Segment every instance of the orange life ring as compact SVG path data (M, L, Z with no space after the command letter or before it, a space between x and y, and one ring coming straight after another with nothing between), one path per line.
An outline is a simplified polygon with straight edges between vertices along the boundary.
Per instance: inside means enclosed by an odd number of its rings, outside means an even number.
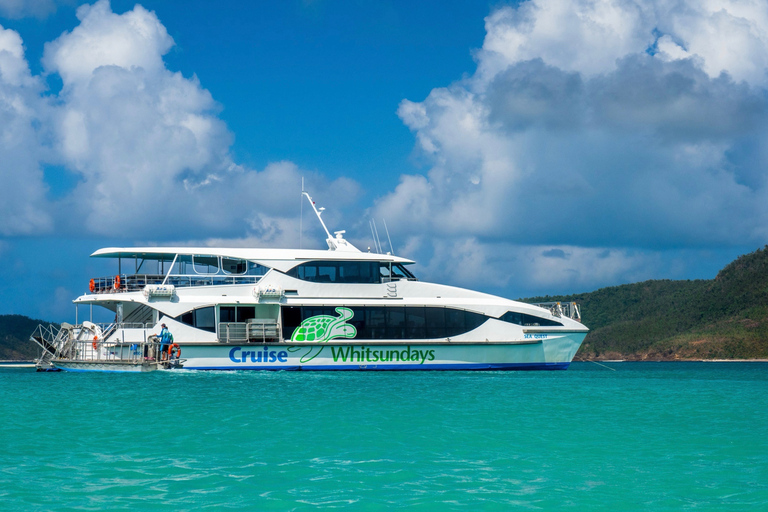
M98 350L98 336L94 336L92 344L92 346L94 350Z
M174 343L168 346L168 356L169 358L173 357L173 351L176 349L177 353L176 357L179 358L181 354L181 350L178 344Z
M116 290L120 288L121 282L120 276L118 274L115 278L114 283L114 287Z
M94 279L91 279L89 285L90 292L94 293L96 288Z

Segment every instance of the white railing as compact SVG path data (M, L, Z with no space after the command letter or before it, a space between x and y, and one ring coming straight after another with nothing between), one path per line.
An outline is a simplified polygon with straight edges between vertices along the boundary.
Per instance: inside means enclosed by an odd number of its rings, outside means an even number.
M48 369L53 360L64 360L94 362L103 361L126 362L131 363L160 360L164 356L161 352L161 345L157 336L147 335L150 325L141 323L99 324L87 322L80 325L62 324L61 328L50 325L39 325L30 338L44 350L37 364L39 368ZM130 335L126 340L126 332Z
M532 303L531 305L537 306L549 310L555 317L565 317L580 321L581 319L580 308L576 302L544 302L542 303Z
M258 342L279 341L281 338L281 330L278 322L271 319L250 319L246 322L225 322L219 323L219 341L223 343L239 343Z
M130 291L142 291L146 285L158 285L163 283L177 287L224 285L243 284L256 284L264 276L232 275L171 275L165 280L166 275L152 274L125 274L117 276L100 277L93 279L92 293L114 293Z
M247 324L243 322L223 322L219 324L219 341L226 343L245 343L248 341L247 328Z

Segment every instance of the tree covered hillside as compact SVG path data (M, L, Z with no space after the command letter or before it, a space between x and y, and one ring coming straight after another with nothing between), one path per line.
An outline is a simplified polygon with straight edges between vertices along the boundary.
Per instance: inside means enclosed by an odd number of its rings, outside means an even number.
M21 315L0 315L0 360L29 360L37 358L39 354L38 346L28 339L38 325L46 322L29 318Z
M589 293L565 296L532 298L525 301L575 301L580 304L584 322L591 330L576 358L596 359L670 360L681 359L741 359L768 358L768 247L743 256L723 268L713 280L676 281L658 280L606 288Z

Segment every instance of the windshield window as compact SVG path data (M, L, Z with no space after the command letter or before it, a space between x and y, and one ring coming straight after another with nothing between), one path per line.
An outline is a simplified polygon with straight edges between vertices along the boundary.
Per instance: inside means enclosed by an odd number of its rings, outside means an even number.
M314 261L304 263L288 271L286 275L306 281L322 283L380 283L380 278L377 274L377 268L380 262L356 261Z

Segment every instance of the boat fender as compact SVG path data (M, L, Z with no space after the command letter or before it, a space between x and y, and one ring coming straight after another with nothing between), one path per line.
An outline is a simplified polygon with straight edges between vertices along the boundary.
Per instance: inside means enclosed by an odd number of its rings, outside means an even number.
M121 282L120 276L118 274L115 278L114 283L114 287L116 290L120 288Z
M168 353L168 357L171 358L173 357L173 352L176 351L176 357L179 358L181 354L181 350L178 344L174 343L173 342L170 346L169 344Z
M94 350L98 350L98 336L94 336L92 344L92 346Z
M95 290L96 288L94 279L90 279L89 288L91 293L95 292Z

